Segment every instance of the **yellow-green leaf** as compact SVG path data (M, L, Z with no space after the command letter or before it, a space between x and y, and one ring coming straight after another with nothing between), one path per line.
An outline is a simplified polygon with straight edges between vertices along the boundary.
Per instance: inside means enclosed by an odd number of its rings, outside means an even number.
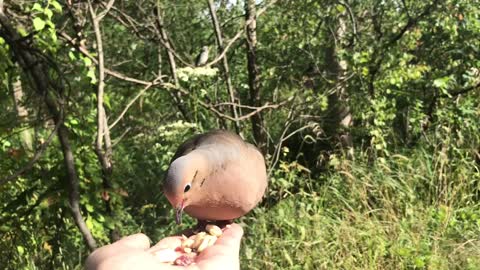
M51 1L50 3L56 11L61 12L62 10L62 8L60 4L56 1Z
M37 17L33 19L33 24L34 28L36 31L40 31L44 29L46 24L44 20L38 17Z

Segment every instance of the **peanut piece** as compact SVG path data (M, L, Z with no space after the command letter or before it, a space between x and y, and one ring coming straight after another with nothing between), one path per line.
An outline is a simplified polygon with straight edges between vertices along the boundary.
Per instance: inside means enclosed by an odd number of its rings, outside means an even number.
M206 224L206 230L210 235L218 237L219 236L221 236L223 232L222 231L218 226L212 224L208 224L207 226Z
M174 250L168 249L162 249L153 253L159 262L169 263L173 263L175 260L177 256L177 255Z
M197 252L201 252L209 246L210 239L209 241L208 236L204 238L203 239L202 243L198 246L197 251Z
M207 235L203 240L203 241L199 247L197 248L197 252L201 252L207 248L208 247L212 246L216 242L217 238L216 236Z
M198 247L202 244L204 237L205 239L206 234L205 232L201 232L197 234L194 240L194 243L189 247L193 249L198 249Z
M209 246L213 246L218 238L219 237L214 236L210 236L209 239L208 247Z
M195 241L193 240L195 239L186 238L188 239L183 240L181 246L184 248L191 248Z
M185 253L191 253L192 251L192 249L187 247L184 247L183 250Z

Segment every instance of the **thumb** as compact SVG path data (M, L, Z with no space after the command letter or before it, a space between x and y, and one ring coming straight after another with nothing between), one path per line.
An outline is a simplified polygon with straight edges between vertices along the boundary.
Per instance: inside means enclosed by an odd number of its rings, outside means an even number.
M139 250L143 251L149 248L150 244L149 239L146 235L140 233L125 237L118 241L112 244L101 247L97 249L89 255L85 264L87 270L97 269L102 262L107 259L115 257L124 252L130 252Z
M121 245L132 248L145 250L149 248L150 246L150 241L148 237L144 234L140 233L132 235L128 236L127 236L114 243L113 245Z

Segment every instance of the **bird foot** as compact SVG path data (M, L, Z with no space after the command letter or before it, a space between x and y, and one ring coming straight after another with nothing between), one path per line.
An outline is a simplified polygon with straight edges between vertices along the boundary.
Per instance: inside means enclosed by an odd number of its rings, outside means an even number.
M199 232L204 231L206 226L208 223L208 221L204 220L198 220L197 224L193 229L194 234L195 234Z
M214 224L222 229L223 229L229 225L233 223L233 220L219 220L221 221L216 221L212 224Z

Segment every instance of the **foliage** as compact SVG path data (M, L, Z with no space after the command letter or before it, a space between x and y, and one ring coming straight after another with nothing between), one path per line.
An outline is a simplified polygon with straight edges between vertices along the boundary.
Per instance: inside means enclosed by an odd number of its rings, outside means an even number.
M164 173L177 146L189 136L215 128L236 129L248 142L256 140L249 113L261 113L263 129L267 132L266 153L270 183L265 199L253 212L239 220L246 228L241 253L242 267L255 269L480 269L480 263L480 121L480 7L471 1L329 1L257 1L257 19L256 70L247 67L244 1L215 1L229 69L227 74L216 38L207 4L203 2L154 0L136 1L115 1L109 10L107 1L90 1L95 15L107 11L100 23L100 35L104 50L100 52L87 1L42 0L38 1L4 1L0 16L0 146L0 263L7 269L81 269L89 251L71 213L69 186L62 143L57 137L48 142L58 120L50 113L47 98L55 100L67 128L79 185L81 214L98 245L108 244L118 236L144 231L154 242L179 230L173 221L173 211L161 192ZM112 143L112 173L107 173L96 152L99 88L105 82L103 102ZM23 66L17 50L29 51L46 72L50 91L39 94L31 74L33 68ZM211 64L201 67L192 66L201 46L209 46ZM249 81L253 72L258 73L260 107L256 107ZM5 179L26 167L45 143L45 150L29 169L4 184ZM21 40L10 40L5 21L19 33ZM195 221L187 218L184 227L191 226ZM33 143L33 150L26 147L29 137ZM233 93L229 93L227 79L231 81ZM234 110L240 118L234 126ZM99 62L102 53L105 60L103 68ZM101 69L107 78L101 83ZM18 98L18 85L24 97ZM168 39L160 37L162 28Z
M419 148L395 155L386 163L379 161L368 163L362 159L352 162L345 161L338 165L338 171L324 175L321 179L300 178L307 188L289 196L270 209L256 209L255 218L245 218L244 222L248 224L244 241L242 262L251 269L476 269L480 266L477 234L480 229L480 205L478 201L479 184L469 179L478 179L480 168L474 161L458 163L448 161L445 167L439 166L445 158L450 161L457 160L454 156L445 157L441 152L432 153ZM438 180L443 178L445 172L451 186L443 191ZM461 177L455 177L454 171L461 171ZM476 198L470 197L476 193Z

